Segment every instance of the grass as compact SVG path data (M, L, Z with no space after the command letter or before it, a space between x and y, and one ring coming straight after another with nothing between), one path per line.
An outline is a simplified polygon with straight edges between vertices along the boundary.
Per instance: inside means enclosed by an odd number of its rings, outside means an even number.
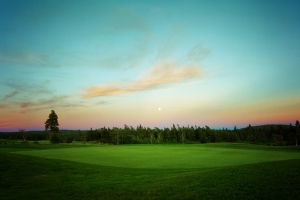
M1 172L0 193L0 199L100 199L299 199L300 177L300 149L296 147L276 147L256 145L222 143L194 145L126 145L120 146L106 145L51 145L46 143L37 145L31 144L9 144L0 146L0 168Z

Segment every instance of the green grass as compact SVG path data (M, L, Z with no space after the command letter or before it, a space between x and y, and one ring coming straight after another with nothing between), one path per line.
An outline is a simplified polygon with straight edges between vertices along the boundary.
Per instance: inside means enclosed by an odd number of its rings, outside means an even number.
M125 145L121 146L107 145L82 145L78 144L66 145L53 145L45 143L40 145L26 144L9 144L0 146L0 168L1 172L0 191L0 199L299 199L300 177L300 149L296 147L276 147L256 145L222 143L194 145Z
M218 167L239 165L282 160L300 158L299 152L291 152L287 153L284 151L266 151L265 148L260 149L259 146L252 146L253 148L244 149L247 145L243 144L244 148L237 148L241 145L234 146L202 145L136 145L116 146L112 145L108 146L97 146L81 149L83 148L77 148L51 149L40 151L31 151L17 152L17 153L45 158L65 160L97 165L119 167L133 168L170 169L198 169ZM276 150L274 146L272 150Z

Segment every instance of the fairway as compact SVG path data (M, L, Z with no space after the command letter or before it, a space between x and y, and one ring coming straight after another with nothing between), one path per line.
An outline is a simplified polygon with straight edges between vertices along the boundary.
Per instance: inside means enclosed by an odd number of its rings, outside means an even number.
M210 144L142 145L102 145L90 144L86 145L74 144L60 144L56 145L46 144L33 145L11 144L0 146L0 181L0 199L73 199L202 199L299 199L298 189L300 185L299 181L300 155L299 148L294 146L278 147L237 143L212 143Z
M130 168L146 168L159 169L163 168L176 169L196 169L231 166L267 162L294 159L300 159L300 155L298 152L282 151L278 148L274 147L264 148L260 146L241 144L219 144L213 145L209 144L205 145L201 144L201 145L123 145L118 146L112 145L95 146L84 148L75 148L53 149L35 151L20 151L15 153L45 158L57 159L97 165Z

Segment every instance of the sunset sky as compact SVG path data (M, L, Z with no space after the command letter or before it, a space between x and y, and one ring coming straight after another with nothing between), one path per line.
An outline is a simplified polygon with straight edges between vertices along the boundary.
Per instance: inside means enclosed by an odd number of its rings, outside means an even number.
M0 0L0 131L35 130L43 130L45 122L52 109L57 113L61 129L84 129L107 127L124 127L124 124L135 127L140 124L149 127L171 127L173 123L181 126L194 125L215 128L267 124L295 124L296 120L300 120L300 1L272 0L203 1L197 0L119 1L25 0Z

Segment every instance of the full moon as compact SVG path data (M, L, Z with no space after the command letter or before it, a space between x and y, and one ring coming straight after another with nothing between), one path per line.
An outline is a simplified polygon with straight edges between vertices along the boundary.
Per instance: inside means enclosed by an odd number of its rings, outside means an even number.
M161 109L162 108L158 108L159 112Z

